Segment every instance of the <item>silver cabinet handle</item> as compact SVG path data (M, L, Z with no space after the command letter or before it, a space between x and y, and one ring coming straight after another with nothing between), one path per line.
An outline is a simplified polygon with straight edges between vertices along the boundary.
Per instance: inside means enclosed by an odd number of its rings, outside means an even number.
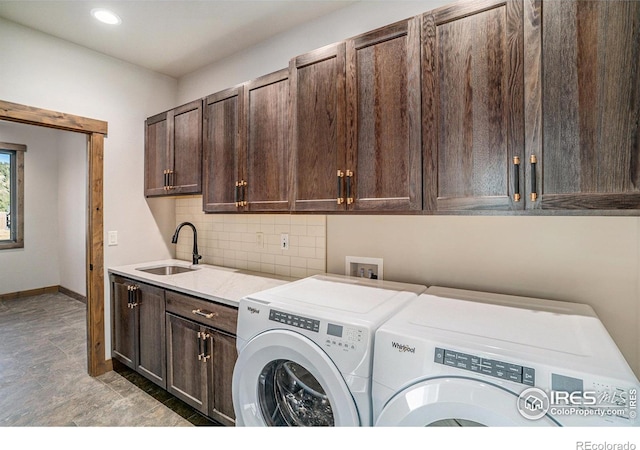
M196 309L191 311L193 312L191 313L210 319L219 315L218 314L218 313L213 312L209 312L203 311L200 309Z
M205 362L212 357L210 354L206 354L207 352L207 340L212 336L205 332L200 332L200 330L197 334L198 339L199 351L198 358L200 361Z
M139 286L131 285L127 285L128 295L128 302L127 307L131 309L135 308L139 304L137 300L137 291L139 290Z

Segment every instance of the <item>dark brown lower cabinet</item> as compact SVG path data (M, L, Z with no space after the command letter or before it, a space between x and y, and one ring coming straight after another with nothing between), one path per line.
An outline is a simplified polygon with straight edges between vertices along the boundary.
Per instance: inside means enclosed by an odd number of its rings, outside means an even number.
M232 375L237 356L236 344L237 308L186 295L111 274L112 328L112 357L155 383L212 419L224 425L235 425L235 420L232 397Z
M136 329L135 322L135 315L131 308L131 288L134 284L132 281L112 276L111 279L111 304L112 326L112 357L132 369L136 370L136 342L135 335Z
M164 320L165 310L165 291L161 288L116 276L112 276L112 321L113 325L112 340L112 356L124 364L160 386L166 388L165 326Z
M167 341L167 390L204 414L225 425L233 425L235 421L231 388L233 369L237 356L235 338L236 337L167 312L166 317Z
M206 383L208 376L207 365L202 363L200 351L203 345L200 339L201 325L168 313L166 317L167 343L167 355L168 377L167 390L204 414L208 412L208 404Z
M235 416L232 397L232 387L233 371L237 358L236 337L228 334L216 331L211 336L212 361L213 371L213 391L210 397L209 410L209 416L218 421L224 424L235 425Z

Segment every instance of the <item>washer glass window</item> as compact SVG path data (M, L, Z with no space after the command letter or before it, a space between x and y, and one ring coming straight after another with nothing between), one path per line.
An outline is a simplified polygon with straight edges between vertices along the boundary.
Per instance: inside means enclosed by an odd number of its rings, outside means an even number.
M334 415L331 404L324 389L315 377L304 367L292 361L281 359L270 362L265 366L260 375L258 393L261 412L268 426L334 426Z
M484 427L485 425L471 420L459 419L452 418L450 419L446 419L438 420L426 426L430 427Z

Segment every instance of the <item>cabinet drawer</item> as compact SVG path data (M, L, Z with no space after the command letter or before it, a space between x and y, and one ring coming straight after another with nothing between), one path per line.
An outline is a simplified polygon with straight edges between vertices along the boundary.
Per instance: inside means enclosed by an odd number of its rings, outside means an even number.
M169 291L166 291L166 311L173 313L210 327L225 331L234 335L236 334L238 312L236 308Z

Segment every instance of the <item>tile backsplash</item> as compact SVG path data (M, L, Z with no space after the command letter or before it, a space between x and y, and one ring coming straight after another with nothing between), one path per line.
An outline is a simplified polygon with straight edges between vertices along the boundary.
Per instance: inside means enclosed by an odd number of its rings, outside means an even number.
M195 224L198 234L198 249L202 257L201 263L266 273L295 278L300 278L326 272L326 215L258 214L206 214L202 212L202 196L193 196L176 199L176 224L187 221ZM187 228L181 231L176 250L176 258L183 260L191 260L193 240L191 230ZM289 246L288 250L281 250L281 234L288 234Z

